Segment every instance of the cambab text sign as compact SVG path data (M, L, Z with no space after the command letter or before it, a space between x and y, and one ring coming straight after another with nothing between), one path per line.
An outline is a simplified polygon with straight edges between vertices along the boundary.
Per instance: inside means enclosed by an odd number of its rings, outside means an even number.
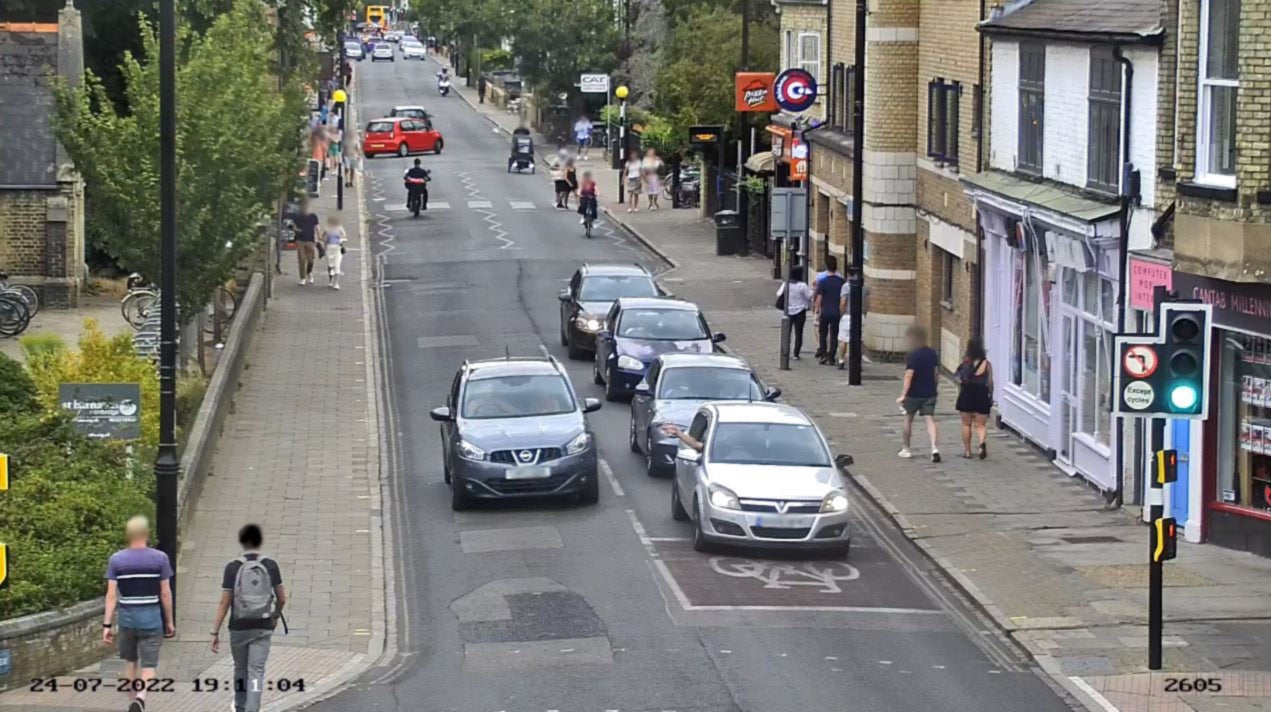
M735 76L735 110L739 112L774 112L778 110L778 106L773 94L775 74L766 72L738 72Z
M582 93L594 93L605 94L609 93L610 77L606 74L582 74L580 77L579 88Z

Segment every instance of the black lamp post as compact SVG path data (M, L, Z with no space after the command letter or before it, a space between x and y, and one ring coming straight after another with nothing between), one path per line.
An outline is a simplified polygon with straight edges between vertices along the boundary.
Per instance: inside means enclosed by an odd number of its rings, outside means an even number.
M171 582L174 612L176 604L176 578L178 550L178 486L180 471L176 440L176 380L177 372L176 235L176 141L175 68L176 30L174 0L160 0L159 45L160 81L160 205L161 209L160 342L159 373L160 404L159 443L154 468L156 483L155 495L158 547L168 556L174 575Z
M615 89L615 96L620 100L619 136L618 163L618 200L619 204L625 203L625 180L624 176L628 145L627 132L626 106L629 90L624 84Z

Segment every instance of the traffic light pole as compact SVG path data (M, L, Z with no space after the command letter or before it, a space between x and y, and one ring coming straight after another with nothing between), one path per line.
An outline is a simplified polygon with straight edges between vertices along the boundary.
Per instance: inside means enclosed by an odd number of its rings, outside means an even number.
M1155 538L1150 534L1149 539L1148 651L1148 669L1160 670L1162 666L1163 604L1163 562L1154 554ZM1165 418L1156 417L1151 420L1150 431L1150 445L1153 456L1149 461L1149 472L1146 478L1151 487L1148 498L1150 531L1155 532L1156 523L1164 516L1163 499L1163 488L1154 470L1157 466L1155 454L1164 449ZM1168 300L1168 292L1163 286L1156 286L1153 293L1154 309L1154 323L1160 325L1161 306Z

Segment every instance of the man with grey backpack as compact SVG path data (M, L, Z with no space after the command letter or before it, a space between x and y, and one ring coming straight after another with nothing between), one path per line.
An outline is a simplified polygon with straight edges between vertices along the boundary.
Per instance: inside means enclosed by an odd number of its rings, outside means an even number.
M278 621L282 620L285 633L287 624L281 613L287 599L278 563L260 553L263 535L259 525L247 524L239 530L239 541L243 549L242 555L228 563L224 570L221 596L211 633L211 649L213 653L219 652L219 631L226 614L230 614L229 631L231 652L234 662L234 712L260 712L262 693L266 687L265 666L270 650L272 635Z

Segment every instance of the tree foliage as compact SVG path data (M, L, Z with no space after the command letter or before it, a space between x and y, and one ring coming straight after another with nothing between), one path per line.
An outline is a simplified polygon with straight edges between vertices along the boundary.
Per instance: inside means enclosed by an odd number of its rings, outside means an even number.
M522 74L536 91L554 96L560 93L573 93L580 74L586 71L609 72L615 65L618 36L612 4L609 0L526 0L520 7L516 31L512 36L513 53L520 59Z
M738 119L734 107L734 75L740 66L742 17L724 3L700 6L673 25L670 41L665 48L655 84L654 110L665 117L683 134L693 124L722 124L737 127ZM750 27L750 68L755 71L774 71L778 65L778 29L774 18L766 15L753 16Z
M203 37L184 27L180 30L177 75L178 301L187 316L209 300L214 289L231 277L238 264L259 245L256 225L294 181L300 167L299 151L304 123L304 98L294 81L280 91L271 61L275 41L259 1L235 0L230 12L217 17ZM100 79L90 71L81 87L72 89L63 84L57 90L57 134L84 177L94 205L89 217L93 235L122 268L157 280L160 268L158 44L153 26L141 21L144 58L127 53L122 65L127 113L117 113Z

